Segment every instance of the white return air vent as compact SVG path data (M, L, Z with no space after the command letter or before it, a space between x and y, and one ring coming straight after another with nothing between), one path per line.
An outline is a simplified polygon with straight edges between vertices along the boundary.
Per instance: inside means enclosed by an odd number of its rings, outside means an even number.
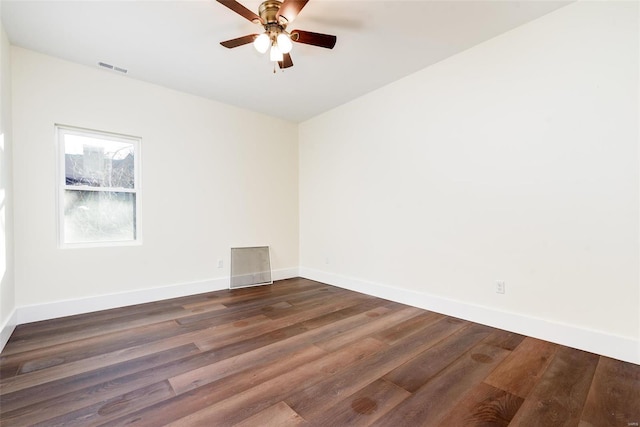
M249 247L231 248L231 270L230 289L272 284L272 279L270 261L270 254L268 245L258 247Z

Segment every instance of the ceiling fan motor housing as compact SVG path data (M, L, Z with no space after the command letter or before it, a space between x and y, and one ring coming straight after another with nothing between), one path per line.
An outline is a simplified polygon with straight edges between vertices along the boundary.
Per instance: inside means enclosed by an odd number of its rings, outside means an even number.
M284 28L288 22L285 17L281 16L278 19L278 13L282 4L279 0L268 0L259 5L259 15L262 19L265 24L265 27L270 24L274 24L282 26Z

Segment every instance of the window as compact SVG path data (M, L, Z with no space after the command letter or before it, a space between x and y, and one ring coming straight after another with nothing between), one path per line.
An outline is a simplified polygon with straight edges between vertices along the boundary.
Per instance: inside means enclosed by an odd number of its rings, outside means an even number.
M140 241L140 138L61 126L56 126L59 157L59 193L58 197L59 211L59 242L61 246L132 244Z

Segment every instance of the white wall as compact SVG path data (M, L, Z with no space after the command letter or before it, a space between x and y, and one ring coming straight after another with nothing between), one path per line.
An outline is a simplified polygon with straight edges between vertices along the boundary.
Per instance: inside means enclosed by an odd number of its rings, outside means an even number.
M272 267L283 275L297 275L298 257L298 173L297 128L295 124L170 90L107 71L78 65L13 46L13 103L15 214L16 297L20 322L129 303L228 286L230 246L271 245ZM142 246L79 249L59 249L57 245L54 128L57 123L142 137ZM217 259L224 259L224 268L217 269ZM169 292L163 293L162 287L174 285Z
M0 20L0 351L9 338L16 324L15 309L15 291L13 253L13 217L12 186L12 164L11 159L12 151L11 112L11 79L10 46Z
M640 363L638 351L639 317L638 4L634 2L580 2L568 6L313 119L300 125L300 254L302 275L487 323ZM496 279L506 281L505 295L495 294Z

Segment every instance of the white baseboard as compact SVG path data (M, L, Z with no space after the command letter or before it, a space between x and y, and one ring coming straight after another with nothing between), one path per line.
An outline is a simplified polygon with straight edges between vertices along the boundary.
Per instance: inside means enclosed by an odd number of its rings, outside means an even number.
M296 268L273 270L272 275L274 281L297 277L302 277L378 297L498 328L633 363L640 364L640 340L608 334L604 332L561 323L455 300L334 274L302 267ZM191 295L225 289L229 288L229 277L112 294L19 307L15 309L0 330L0 352L4 347L16 325L67 316Z
M104 295L25 306L17 307L17 325L21 324L85 313L157 301L202 293L210 292L229 288L229 277L224 277L210 280L159 287ZM298 268L272 270L273 280L280 280L298 277Z
M17 325L17 311L14 309L11 314L0 328L0 352L3 350L11 335L15 329Z
M640 341L632 338L614 335L599 331L501 310L428 294L338 275L300 266L300 276L339 287L463 319L571 347L628 362L640 364Z
M296 268L283 269L277 270L273 270L272 273L272 280L274 281L278 280L282 280L299 277L299 270L296 266Z

